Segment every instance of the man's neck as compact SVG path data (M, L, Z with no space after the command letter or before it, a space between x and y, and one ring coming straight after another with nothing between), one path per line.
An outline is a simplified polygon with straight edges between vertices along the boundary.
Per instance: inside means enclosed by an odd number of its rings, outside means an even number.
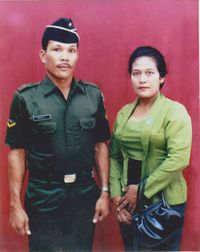
M67 101L67 98L70 90L73 77L73 76L68 79L57 79L51 76L50 77L47 73L48 78L55 84L62 93L64 96Z

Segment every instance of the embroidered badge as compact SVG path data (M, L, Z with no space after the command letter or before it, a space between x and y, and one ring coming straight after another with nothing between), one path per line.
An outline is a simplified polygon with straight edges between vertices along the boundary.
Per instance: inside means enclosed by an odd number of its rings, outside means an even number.
M16 124L16 122L11 119L8 119L7 124L8 128L11 128L15 126Z

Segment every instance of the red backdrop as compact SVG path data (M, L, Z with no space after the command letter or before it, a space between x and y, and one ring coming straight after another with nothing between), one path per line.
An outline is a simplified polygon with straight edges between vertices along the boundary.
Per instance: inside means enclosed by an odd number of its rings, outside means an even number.
M0 71L0 146L1 150L0 167L0 251L14 251L18 252L27 251L27 241L25 237L20 237L14 233L8 225L9 205L9 200L7 176L7 157L8 148L3 144L10 103L14 90L22 84L31 81L36 81L43 78L44 72L43 66L40 62L38 55L42 33L45 26L61 16L67 16L72 18L81 36L79 61L76 72L76 77L96 83L100 86L104 94L110 125L112 127L117 111L126 103L130 102L134 98L127 71L127 63L130 54L135 47L142 45L151 45L160 49L166 57L169 73L166 79L163 91L166 95L184 104L187 108L192 118L193 124L193 143L191 163L190 167L184 172L188 183L188 205L182 243L182 250L200 250L200 225L199 210L200 204L198 193L200 181L199 165L200 161L199 148L199 139L198 68L198 0L104 0L28 1L15 1L0 1L0 60L1 64ZM109 217L97 227L94 245L94 251L118 251L123 249L117 222L112 212Z

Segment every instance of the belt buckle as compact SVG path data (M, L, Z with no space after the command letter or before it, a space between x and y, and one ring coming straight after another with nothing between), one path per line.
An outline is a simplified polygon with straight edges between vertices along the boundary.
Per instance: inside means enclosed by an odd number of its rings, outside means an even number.
M66 174L68 175L64 175L64 183L74 183L76 180L76 174Z

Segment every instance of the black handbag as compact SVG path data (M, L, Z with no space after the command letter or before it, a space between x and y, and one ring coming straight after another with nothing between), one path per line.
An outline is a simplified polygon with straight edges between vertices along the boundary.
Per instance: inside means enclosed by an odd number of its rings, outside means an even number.
M183 218L178 212L171 208L165 200L162 192L161 195L161 199L157 202L149 206L145 206L145 202L144 189L146 180L143 180L139 185L138 191L137 204L137 209L133 215L133 227L137 237L137 241L142 247L151 248L158 246L160 246L170 240L171 237L175 236L181 226L183 222Z

